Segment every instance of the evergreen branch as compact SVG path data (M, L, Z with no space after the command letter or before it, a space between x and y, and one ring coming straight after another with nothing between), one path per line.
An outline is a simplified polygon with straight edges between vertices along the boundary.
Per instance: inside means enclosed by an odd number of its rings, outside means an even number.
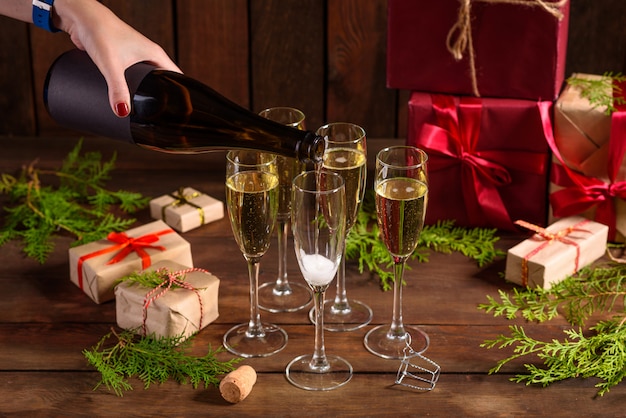
M567 79L567 83L572 86L576 86L580 88L581 96L588 99L593 108L605 107L605 114L610 115L617 110L615 105L621 105L626 103L622 90L619 85L615 84L614 81L622 82L626 81L626 77L620 73L605 72L600 79L596 79L582 78L573 76Z
M562 314L568 322L578 328L564 330L565 338L540 341L529 337L521 326L509 326L509 335L500 335L496 339L484 341L480 346L488 349L514 347L513 355L499 361L489 372L496 373L505 364L515 359L532 355L544 362L542 367L532 364L525 364L526 373L513 376L512 381L545 386L564 379L596 377L602 381L596 385L600 397L622 381L626 373L626 282L626 265L617 263L604 267L586 267L549 289L535 288L514 289L509 293L499 290L499 301L488 295L488 303L479 305L479 309L497 316L505 316L512 320L520 315L529 321L544 322ZM612 319L598 322L584 331L583 327L593 314L613 315Z
M203 357L190 356L188 352L194 335L186 339L182 336L153 338L155 336L138 337L130 329L117 333L113 330L107 334L90 350L83 350L83 354L89 363L101 373L101 379L93 390L103 385L115 392L119 396L123 396L124 391L133 390L132 385L128 382L128 378L135 377L141 380L144 384L144 389L148 389L152 384L163 383L171 379L180 384L190 383L195 390L202 384L206 388L210 385L219 386L219 376L234 370L234 365L242 359L237 357L227 361L217 361L216 354L223 352L222 348L215 350L210 349ZM104 347L106 343L113 338L114 345Z
M54 248L54 239L59 233L68 234L75 238L73 246L104 238L109 232L126 230L136 219L118 217L112 214L113 205L128 213L147 207L149 199L137 193L120 190L116 191L107 190L104 185L114 167L115 155L108 161L102 162L100 153L94 152L80 154L82 139L74 148L66 157L58 170L45 170L36 168L36 161L23 168L17 177L5 173L0 175L0 193L8 195L9 203L2 209L5 213L3 224L0 228L0 246L12 240L20 240L25 254L43 264ZM59 178L59 186L43 185L41 178L50 175Z
M542 322L555 318L561 312L569 323L582 326L591 315L597 312L611 312L617 303L626 301L626 265L617 264L609 267L585 267L576 274L569 277L565 280L554 285L550 289L534 288L514 288L511 295L499 289L499 301L487 295L488 303L477 306L495 316L505 316L511 320L519 315L530 321Z
M509 326L510 336L500 335L495 339L486 341L480 346L487 348L496 348L514 347L514 354L507 358L498 361L497 365L488 372L491 374L498 372L503 365L514 359L531 355L535 355L544 362L544 368L530 363L524 365L527 373L514 376L509 380L520 383L525 381L526 385L538 384L544 387L559 381L572 378L598 378L602 381L594 386L598 389L597 395L603 396L613 387L620 383L626 375L626 329L623 325L623 318L617 318L612 320L599 322L597 326L589 328L595 333L587 338L581 329L564 331L565 337L562 341L557 339L547 342L540 341L527 336L522 327L514 326Z

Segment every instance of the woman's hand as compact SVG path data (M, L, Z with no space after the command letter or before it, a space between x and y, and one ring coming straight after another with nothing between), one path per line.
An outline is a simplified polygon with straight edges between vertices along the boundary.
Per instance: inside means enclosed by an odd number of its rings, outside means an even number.
M110 105L114 112L120 117L126 117L130 112L130 95L124 75L125 70L133 64L144 61L163 69L178 72L182 72L160 46L147 38L117 17L113 12L97 1L93 0L55 0L53 11L53 22L57 28L69 34L72 41L79 49L86 51L97 66L107 82Z

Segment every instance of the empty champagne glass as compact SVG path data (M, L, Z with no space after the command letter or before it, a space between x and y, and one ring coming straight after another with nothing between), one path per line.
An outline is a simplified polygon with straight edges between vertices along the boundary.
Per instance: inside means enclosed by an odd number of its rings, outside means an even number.
M364 339L364 345L370 352L383 358L400 359L404 357L404 350L409 344L416 356L429 346L429 337L417 327L411 327L403 325L402 308L402 290L403 274L406 261L416 248L423 228L428 195L427 156L423 150L410 146L394 146L382 150L377 154L374 186L376 194L377 219L382 238L394 261L394 291L392 320L391 325L381 325L369 330Z
M366 134L363 128L355 124L342 122L325 124L317 130L317 134L325 138L326 148L323 158L323 169L342 175L345 183L346 197L346 235L355 223L360 206L364 196L366 180ZM334 300L327 300L324 305L325 315L325 329L331 331L352 331L369 324L373 315L371 308L362 302L347 297L345 274L345 252L337 272L336 294ZM314 321L314 310L310 310L310 320Z
M315 327L315 347L312 355L302 355L292 360L286 368L286 377L295 386L309 390L330 390L346 384L352 377L352 365L339 356L326 355L324 343L324 312L323 308L324 294L335 275L342 258L345 238L345 191L343 178L336 174L324 171L319 172L309 171L299 175L294 179L292 205L292 230L294 237L294 247L301 272L314 293Z
M296 282L292 283L288 282L287 265L287 246L290 223L291 191L293 178L304 169L303 164L295 159L277 155L277 164L279 180L277 224L278 254L278 274L275 281L263 283L259 288L259 307L270 312L294 312L306 307L312 301L312 293L306 285ZM299 129L305 129L305 116L303 112L297 109L289 107L273 107L262 110L259 115L279 123Z
M239 324L227 331L223 338L223 344L231 353L244 357L263 357L271 355L283 349L287 342L287 333L278 326L261 322L258 304L258 280L260 260L269 247L276 218L278 202L278 178L275 155L256 151L240 150L228 152L226 172L226 200L228 214L235 239L247 262L250 282L250 319L248 323Z

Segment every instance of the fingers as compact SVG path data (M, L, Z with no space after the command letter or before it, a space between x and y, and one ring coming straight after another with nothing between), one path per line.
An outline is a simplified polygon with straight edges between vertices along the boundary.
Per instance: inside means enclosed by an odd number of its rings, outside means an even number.
M127 117L130 113L130 95L126 81L124 77L124 73L122 69L121 73L112 74L108 79L105 77L108 87L108 93L110 105L114 113L121 118Z

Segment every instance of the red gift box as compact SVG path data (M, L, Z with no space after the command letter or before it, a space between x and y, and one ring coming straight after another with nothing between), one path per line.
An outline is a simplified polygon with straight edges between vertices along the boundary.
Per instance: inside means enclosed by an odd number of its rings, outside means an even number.
M456 220L456 225L472 227L493 227L505 230L518 230L513 223L520 218L537 225L545 225L547 216L547 170L549 159L549 150L546 138L552 130L552 101L533 102L527 100L461 97L413 92L409 102L409 126L407 143L424 149L428 155L429 187L429 200L426 218L428 225L440 220Z
M512 4L506 0L469 0L465 2L457 0L388 0L387 87L459 95L472 95L486 97L500 97L537 100L554 100L558 95L564 79L569 17L569 2L525 0L525 4ZM454 41L464 39L466 47L458 61L454 56ZM471 75L474 68L475 78Z

